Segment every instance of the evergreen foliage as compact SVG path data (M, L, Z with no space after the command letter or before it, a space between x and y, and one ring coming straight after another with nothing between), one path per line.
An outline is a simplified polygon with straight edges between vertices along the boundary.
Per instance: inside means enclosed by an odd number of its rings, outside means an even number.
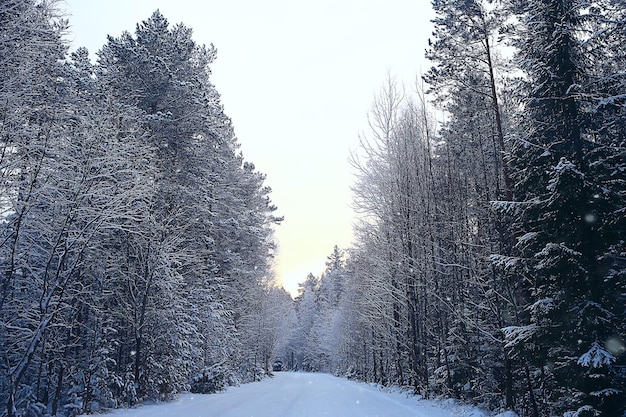
M622 416L625 411L625 249L624 85L624 53L615 46L624 42L624 5L615 1L581 2L565 0L516 2L436 0L432 4L437 15L427 55L434 65L424 76L437 105L446 111L446 121L434 127L422 88L410 95L390 79L371 109L369 134L363 136L353 159L358 177L355 187L355 206L361 216L355 247L350 252L339 304L328 312L327 277L306 280L300 300L300 333L312 328L317 336L336 331L335 322L348 323L332 340L342 348L330 352L315 345L305 348L318 356L306 359L325 370L381 384L407 386L423 396L455 397L497 411L512 410L521 416ZM318 311L302 308L317 299ZM308 325L318 320L325 325L323 329Z
M433 0L434 32L426 54L434 66L422 77L429 85L408 92L390 77L371 107L368 132L362 136L351 161L357 174L354 205L360 216L353 249L333 248L321 276L307 275L295 300L272 284L273 228L279 221L263 174L244 158L209 72L217 50L194 43L190 27L170 24L158 10L131 33L109 38L93 64L84 48L68 54L62 35L68 23L58 17L55 1L12 0L0 3L0 407L3 417L75 415L170 398L181 391L216 392L232 384L258 380L271 373L275 361L287 370L328 372L386 385L407 387L423 397L451 397L499 412L512 409L518 416L623 416L626 411L626 138L625 8L622 0L579 1L575 0ZM445 114L445 122L434 121L427 93Z
M530 404L533 414L602 415L617 415L625 406L619 381L623 360L606 350L606 345L613 335L623 332L624 310L618 299L623 297L622 285L611 270L616 266L614 249L624 245L624 216L619 215L624 203L622 184L625 176L614 163L624 151L614 144L611 134L597 134L598 121L587 112L598 103L592 100L594 79L603 68L595 68L595 60L611 60L612 53L593 37L587 40L586 27L598 17L590 14L582 3L565 1L530 2L520 11L524 29L516 37L521 67L527 76L523 83L521 123L510 159L516 181L516 193L520 199L511 206L518 212L514 219L518 240L516 251L522 259L523 272L529 296L524 327L533 329L522 338L517 338L518 331L509 331L509 346L536 369L529 377L528 385L546 392ZM585 58L590 52L594 61Z

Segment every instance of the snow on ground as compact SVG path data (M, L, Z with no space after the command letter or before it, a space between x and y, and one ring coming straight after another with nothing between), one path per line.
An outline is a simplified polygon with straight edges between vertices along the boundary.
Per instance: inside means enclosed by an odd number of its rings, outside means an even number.
M486 414L474 408L456 406L449 403L438 403L427 401L421 401L398 392L384 392L375 386L356 382L324 374L280 372L273 377L259 382L230 388L224 392L216 394L183 394L174 402L146 406L134 409L117 410L107 415L111 417L486 417Z

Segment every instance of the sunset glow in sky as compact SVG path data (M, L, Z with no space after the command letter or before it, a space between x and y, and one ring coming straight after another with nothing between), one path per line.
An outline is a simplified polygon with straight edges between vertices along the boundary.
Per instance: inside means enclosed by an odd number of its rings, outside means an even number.
M334 245L345 248L351 245L353 219L351 187L353 180L349 159L350 149L356 149L359 133L367 130L367 114L375 94L383 85L389 72L410 87L421 70L425 71L429 66L423 57L431 27L432 12L428 0L91 0L65 0L60 5L66 9L71 27L68 37L73 47L86 46L93 55L106 41L107 34L117 37L125 30L133 32L137 23L148 18L158 8L172 24L182 22L194 30L194 40L199 44L214 44L218 50L218 58L212 67L213 81L221 95L226 113L232 120L245 158L268 176L266 182L273 190L271 197L284 221L275 233L280 247L275 268L277 277L293 295L308 273L320 274Z

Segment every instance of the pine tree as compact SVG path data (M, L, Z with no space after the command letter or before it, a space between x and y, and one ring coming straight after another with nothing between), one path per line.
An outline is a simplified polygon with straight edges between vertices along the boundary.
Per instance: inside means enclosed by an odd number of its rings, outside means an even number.
M453 293L447 296L453 301L447 308L454 311L453 323L442 346L441 363L437 370L442 387L456 396L476 395L492 407L503 399L507 408L514 407L513 376L513 361L508 356L503 343L493 343L502 338L500 328L514 324L517 291L510 281L501 279L497 273L498 266L485 261L490 254L502 252L511 245L508 219L496 216L489 206L490 201L512 198L513 187L505 157L508 129L507 122L510 109L503 105L506 97L503 86L508 65L501 55L503 40L507 38L505 22L507 15L501 4L489 1L437 0L432 3L437 16L433 21L435 28L426 55L434 65L424 76L436 98L434 102L447 111L448 118L438 133L437 159L440 185L437 190L446 190L440 200L442 217L456 224L455 231L442 239L445 243L439 256L451 265L464 265L469 272L450 270L466 286L465 291L456 291L457 286L451 285ZM467 340L490 346L479 354L468 347ZM468 305L475 305L489 314L468 313ZM473 389L479 385L492 394L491 399ZM453 385L469 387L474 393L464 393ZM472 333L476 329L482 329L478 334Z
M272 297L270 264L273 253L272 226L281 220L275 216L263 175L242 160L229 118L224 115L218 96L208 77L215 50L197 46L191 39L191 30L180 24L171 28L159 12L138 26L135 34L110 39L101 52L98 64L92 65L84 48L67 57L61 35L67 23L57 17L55 3L20 0L0 4L0 162L2 217L0 224L0 404L8 416L91 412L101 408L133 404L147 398L165 399L187 388L194 373L206 366L220 370L216 387L236 381L244 355L244 328L238 328L235 317L253 318L251 307ZM277 337L262 350L267 363ZM257 296L252 302L241 298L238 289Z
M511 197L512 187L507 166L504 160L506 129L497 77L503 77L503 66L499 61L500 42L504 32L503 25L505 14L500 6L490 1L476 0L434 0L431 5L438 16L433 20L434 26L433 39L429 40L429 48L426 52L426 57L434 64L424 76L436 98L436 102L452 112L471 108L475 115L480 108L481 117L476 117L475 123L481 123L481 131L485 145L490 145L492 154L487 158L492 167L485 169L494 192L499 196ZM468 96L474 105L469 106Z
M230 121L224 114L217 91L210 81L209 65L215 57L215 49L197 46L191 38L191 30L181 24L170 27L164 16L157 11L147 20L138 25L134 35L127 33L118 38L111 38L100 53L100 78L116 97L144 113L143 120L150 133L150 142L156 149L155 167L158 172L155 182L156 193L153 208L157 233L144 243L153 251L164 252L154 259L171 259L169 272L182 278L187 300L191 303L200 327L197 331L208 341L203 344L197 371L223 363L226 374L237 373L241 362L247 360L240 338L254 295L263 294L270 274L269 265L273 250L271 227L281 220L271 214L275 209L268 197L271 190L263 185L264 177L238 153L238 145Z

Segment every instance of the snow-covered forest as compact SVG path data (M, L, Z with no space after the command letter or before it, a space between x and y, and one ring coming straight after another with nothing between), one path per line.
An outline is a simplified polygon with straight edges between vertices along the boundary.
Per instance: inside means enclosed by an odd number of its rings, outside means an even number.
M224 115L218 94L210 80L210 66L216 51L193 43L190 30L182 25L171 26L158 12L137 26L137 32L109 38L92 65L84 48L69 55L62 35L67 23L58 18L54 2L18 0L0 2L0 166L3 219L0 228L0 403L2 416L67 415L135 404L148 399L166 399L183 390L214 391L227 384L258 379L272 346L258 344L259 335L272 344L271 316L282 313L269 305L290 305L287 292L267 286L274 249L272 226L279 222L262 174L242 158L229 119Z
M137 25L136 32L110 36L93 63L84 48L70 53L64 35L67 25L54 1L2 0L0 8L0 340L0 416L70 416L171 398L180 392L216 392L229 385L258 380L269 374L276 359L284 369L327 372L368 382L406 387L426 398L453 398L494 411L512 410L521 416L623 416L626 411L626 76L626 7L623 0L432 0L436 16L426 55L432 66L413 87L400 85L390 76L372 104L368 127L353 153L355 209L359 216L353 248L334 248L321 275L304 277L297 299L273 285L274 228L280 223L263 175L241 153L230 119L225 115L209 71L217 52L193 41L190 27L169 24L159 12Z

